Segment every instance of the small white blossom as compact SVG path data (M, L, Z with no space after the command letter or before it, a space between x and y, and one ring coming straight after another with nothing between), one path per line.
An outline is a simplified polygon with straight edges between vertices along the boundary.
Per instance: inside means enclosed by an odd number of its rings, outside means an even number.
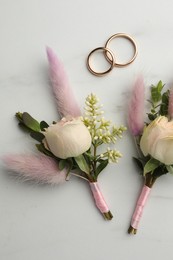
M90 133L93 142L96 147L101 145L102 144L111 144L111 143L115 144L117 140L117 137L120 138L122 137L122 133L127 129L123 126L118 127L114 125L112 127L112 125L111 121L105 119L103 115L104 113L105 112L100 109L104 106L102 104L98 104L99 100L95 94L91 93L86 99L85 106L86 104L85 111L85 116L83 120L84 123L87 127ZM99 156L99 158L103 158L108 159L109 162L112 162L117 163L119 157L120 159L121 155L118 151L114 150L112 150L108 147L106 151Z

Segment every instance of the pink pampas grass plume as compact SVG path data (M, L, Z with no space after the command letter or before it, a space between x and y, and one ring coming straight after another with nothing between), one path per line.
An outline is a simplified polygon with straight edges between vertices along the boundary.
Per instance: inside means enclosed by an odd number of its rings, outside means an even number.
M170 90L169 97L168 110L168 114L172 120L173 118L173 86Z
M17 173L19 177L26 181L35 181L39 183L56 184L62 183L65 182L66 178L66 171L65 169L61 171L59 169L57 164L53 159L43 155L36 156L32 155L26 155L22 154L24 155L7 155L2 158L3 161L8 169L12 171Z
M133 136L137 136L142 133L142 132L144 125L144 93L145 89L144 88L144 84L143 77L141 76L139 76L135 82L133 89L131 100L129 105L128 118L128 123L130 131Z
M47 47L46 50L49 63L50 71L50 78L52 85L58 108L58 113L59 111L60 116L64 117L70 115L74 117L80 116L81 114L79 107L75 99L72 89L69 84L67 76L65 72L64 67L62 63L58 58L54 52L50 47Z

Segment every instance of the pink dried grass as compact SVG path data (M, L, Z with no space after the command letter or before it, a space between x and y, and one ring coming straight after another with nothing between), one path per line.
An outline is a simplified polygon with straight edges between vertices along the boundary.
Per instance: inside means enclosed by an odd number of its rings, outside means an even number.
M69 82L62 63L51 48L47 47L47 55L49 63L50 71L50 78L52 85L53 91L56 99L58 110L59 113L61 117L64 117L70 115L74 117L80 116L81 114L80 110L73 93L72 89L69 84Z
M36 156L34 155L26 155L22 154L24 155L7 155L2 158L3 161L8 169L18 174L18 177L20 177L25 181L35 181L39 183L56 184L62 183L65 182L66 178L66 168L62 171L59 170L58 165L55 161L55 160L49 157L42 155L41 154Z
M139 76L135 82L133 89L131 100L129 105L128 116L128 125L132 135L135 136L137 136L141 134L144 126L144 104L145 96L144 92L145 92L143 77L141 76Z

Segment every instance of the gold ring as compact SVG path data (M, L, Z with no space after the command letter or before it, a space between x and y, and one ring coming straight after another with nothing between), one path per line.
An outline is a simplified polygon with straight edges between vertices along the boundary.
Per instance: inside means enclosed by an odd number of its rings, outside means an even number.
M137 55L137 46L133 38L130 36L124 33L119 33L112 35L107 41L105 45L105 48L108 48L108 46L111 40L115 38L119 38L120 37L128 39L132 44L134 48L134 54L131 60L126 63L120 63L114 62L114 66L121 67L123 67L128 65L132 63L135 59ZM108 61L108 63L109 61L111 65L112 63L112 57L110 58L107 53L108 52L105 52L105 56Z
M110 72L114 67L115 61L114 54L106 47L100 47L96 48L90 52L87 58L87 67L90 72L94 75L98 76L102 76ZM99 50L103 50L105 53L109 53L109 54L111 58L112 59L108 58L110 59L108 60L111 65L109 69L103 72L97 72L92 69L90 65L90 58L93 53Z

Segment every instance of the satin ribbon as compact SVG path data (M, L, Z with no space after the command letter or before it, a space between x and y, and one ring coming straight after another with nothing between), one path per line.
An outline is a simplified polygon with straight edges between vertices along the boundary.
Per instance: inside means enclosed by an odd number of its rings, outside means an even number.
M137 229L142 215L143 214L143 210L146 203L151 190L152 189L145 185L144 186L137 202L135 210L132 217L131 226L135 229Z
M101 192L97 182L91 182L90 185L93 196L95 200L96 205L101 212L102 213L110 212L109 211L109 209L107 205Z

